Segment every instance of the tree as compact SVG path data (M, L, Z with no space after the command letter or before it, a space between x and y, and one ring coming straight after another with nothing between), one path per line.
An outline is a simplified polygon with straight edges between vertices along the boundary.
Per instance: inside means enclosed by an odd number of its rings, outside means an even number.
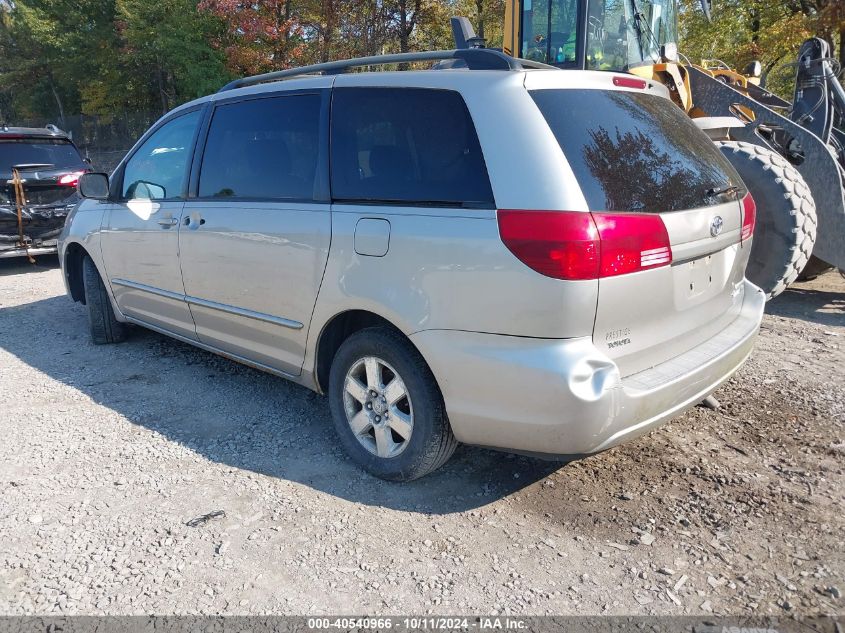
M138 101L145 101L151 105L156 102L162 113L183 102L215 91L229 78L221 52L212 48L209 43L212 38L220 36L223 30L221 22L213 16L198 11L195 0L117 0L117 27L124 57L125 73L129 79L128 86Z
M113 16L113 0L17 0L14 4L9 3L1 10L5 17L0 24L0 90L11 96L13 116L43 117L58 121L63 125L66 111L79 109L79 84L96 71L100 46L113 47L115 40L111 23Z
M254 74L292 67L301 58L304 51L303 28L293 9L292 0L264 0L260 3L236 0L201 0L198 6L199 10L219 17L226 24L223 33L214 39L215 45L224 51L229 69L239 75ZM324 4L331 4L334 0L324 0Z
M0 8L0 90L5 96L10 118L45 118L63 125L66 112L107 115L130 111L167 110L185 101L213 91L228 79L221 53L211 48L210 39L223 30L221 22L211 15L197 13L195 0L16 0Z
M721 0L714 2L713 21L708 22L699 9L699 0L682 0L680 50L698 64L702 59L720 59L732 67L742 70L748 63L756 59L762 62L769 89L787 97L791 94L795 68L789 65L795 61L799 46L808 37L819 36L824 38L842 54L845 32L845 4L840 0Z

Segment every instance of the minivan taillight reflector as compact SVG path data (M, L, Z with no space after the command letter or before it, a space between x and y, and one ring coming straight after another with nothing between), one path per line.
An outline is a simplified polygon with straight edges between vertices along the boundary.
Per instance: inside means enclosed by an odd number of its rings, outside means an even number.
M498 210L497 215L501 239L514 255L533 270L550 277L568 280L583 280L615 276L668 265L673 259L667 230L660 216L655 214L509 210Z
M756 204L749 192L742 200L743 212L743 216L741 234L741 240L744 241L751 238L753 234L756 222Z

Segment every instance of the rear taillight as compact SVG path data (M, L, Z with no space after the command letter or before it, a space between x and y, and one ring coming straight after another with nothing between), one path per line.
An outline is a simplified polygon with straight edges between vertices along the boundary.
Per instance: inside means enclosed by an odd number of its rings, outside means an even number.
M73 187L77 186L79 178L85 171L78 171L76 172L72 172L61 176L58 180L58 184L64 186Z
M510 210L498 210L497 215L501 239L511 252L521 261L534 270L549 277L572 280L597 278L599 271L599 245L598 232L591 215L583 212L561 212Z
M744 241L751 238L754 231L756 220L756 204L749 192L742 200L743 211L743 215L741 235L741 240Z
M514 255L533 270L550 277L569 280L582 280L613 276L664 266L672 262L672 254L667 230L659 215L651 214L548 211L500 210L497 214L501 239Z

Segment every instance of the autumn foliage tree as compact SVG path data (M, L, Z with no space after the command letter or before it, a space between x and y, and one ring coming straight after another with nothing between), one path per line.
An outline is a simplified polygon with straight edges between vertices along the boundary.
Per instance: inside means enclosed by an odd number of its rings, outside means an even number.
M818 36L827 40L845 64L845 2L841 0L713 0L713 21L708 21L699 9L699 0L682 0L680 50L694 62L699 62L703 59L720 59L733 68L743 69L750 61L757 60L762 62L769 89L788 97L791 93L795 59L801 43L810 36Z
M255 74L288 68L296 63L304 51L303 30L299 16L294 13L291 0L264 0L260 2L245 2L238 0L200 0L198 10L216 15L225 25L224 34L213 40L213 44L224 51L229 69L238 74Z

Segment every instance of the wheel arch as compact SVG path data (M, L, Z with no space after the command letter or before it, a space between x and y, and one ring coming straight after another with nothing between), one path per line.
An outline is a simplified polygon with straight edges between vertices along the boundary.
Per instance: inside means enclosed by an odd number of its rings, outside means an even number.
M80 244L76 242L70 242L66 247L64 251L63 263L63 269L68 292L73 301L78 302L84 305L86 303L84 289L82 262L86 256L90 256L87 250Z
M315 346L314 381L317 391L324 394L328 387L331 365L338 350L345 340L360 330L371 327L387 327L402 335L417 351L430 366L423 353L414 343L404 330L387 318L370 310L360 309L349 309L337 313L327 320L320 330Z

